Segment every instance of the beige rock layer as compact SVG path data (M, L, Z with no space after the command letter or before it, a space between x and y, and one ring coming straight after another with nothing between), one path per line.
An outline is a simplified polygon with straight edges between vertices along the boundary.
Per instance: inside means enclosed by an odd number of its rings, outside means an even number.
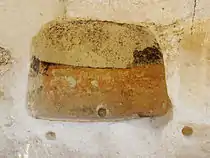
M33 55L37 56L40 60L48 62L56 63L79 66L104 67L111 67L124 68L133 63L134 59L134 55L135 51L142 51L148 48L154 48L159 49L159 46L153 34L146 28L138 25L94 20L75 20L67 19L63 20L61 19L52 21L44 25L40 31L33 39L32 47ZM160 56L162 63L162 56L160 52L154 52L154 50L151 54Z

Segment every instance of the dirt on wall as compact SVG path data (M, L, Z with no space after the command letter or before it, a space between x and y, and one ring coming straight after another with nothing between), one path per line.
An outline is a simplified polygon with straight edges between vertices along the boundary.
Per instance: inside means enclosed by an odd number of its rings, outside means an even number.
M77 121L110 120L115 120L134 117L145 116L161 116L167 113L170 106L170 100L167 93L165 78L165 71L162 53L154 35L145 27L138 25L96 20L78 20L63 19L52 21L44 25L38 34L33 38L32 47L32 51L31 72L29 77L32 77L29 82L34 88L34 90L29 90L29 108L33 117L54 120L69 120L76 119ZM38 83L33 81L34 78L38 78Z
M131 24L117 23L108 21L90 20L64 20L55 20L48 23L44 25L40 31L33 39L33 54L38 57L42 60L48 62L80 66L103 67L109 67L124 68L129 66L133 63L137 64L154 63L163 63L162 57L163 58L156 40L154 36L147 28L137 25Z

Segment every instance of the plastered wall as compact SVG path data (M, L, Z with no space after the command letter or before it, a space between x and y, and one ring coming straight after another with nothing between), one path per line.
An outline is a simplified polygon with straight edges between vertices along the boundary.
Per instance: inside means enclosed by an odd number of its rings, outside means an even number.
M210 22L208 18L210 15L210 2L206 0L106 0L69 0L65 1L47 0L0 0L0 46L10 52L11 56L10 62L5 65L0 65L0 107L0 157L10 158L37 158L60 157L66 158L71 157L75 158L86 157L101 157L110 158L114 157L171 158L206 158L210 157L210 123L209 119L210 111L209 83L210 83L209 64L210 42L209 44ZM168 88L168 92L173 104L173 108L169 114L160 118L145 118L120 122L104 123L83 123L53 122L36 120L28 116L26 109L26 100L27 80L31 39L38 31L43 24L57 17L63 16L70 17L88 18L140 24L148 27L156 36L163 51L166 70L166 74ZM184 125L192 126L194 133L189 137L183 136L181 131ZM53 140L45 136L48 131L54 132Z

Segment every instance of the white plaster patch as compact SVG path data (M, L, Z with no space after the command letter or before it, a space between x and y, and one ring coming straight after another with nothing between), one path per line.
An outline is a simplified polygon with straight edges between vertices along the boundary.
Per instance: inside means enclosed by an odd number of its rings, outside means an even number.
M69 83L70 87L73 88L75 87L77 83L76 79L71 76L67 77L66 78L66 79Z

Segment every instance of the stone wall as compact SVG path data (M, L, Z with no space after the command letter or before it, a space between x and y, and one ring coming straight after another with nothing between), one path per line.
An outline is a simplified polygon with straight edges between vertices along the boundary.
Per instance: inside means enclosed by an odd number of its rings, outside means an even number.
M210 84L209 78L210 28L210 22L208 18L210 15L210 1L206 0L105 0L63 0L58 1L54 0L0 0L0 47L11 54L10 62L0 65L1 74L0 81L0 136L1 140L0 147L0 157L22 157L26 158L39 157L108 157L127 157L158 158L166 157L169 158L206 158L210 156L210 123L209 119L210 113L210 105L208 89ZM169 115L158 118L144 118L137 120L107 123L85 123L53 122L38 120L29 117L27 113L25 100L27 87L27 79L29 64L29 58L31 39L38 31L43 24L60 16L86 18L117 21L122 22L140 24L147 27L155 34L163 51L166 69L167 78L168 92L173 104L173 108ZM190 136L183 136L182 129L185 125L193 128L193 134Z

